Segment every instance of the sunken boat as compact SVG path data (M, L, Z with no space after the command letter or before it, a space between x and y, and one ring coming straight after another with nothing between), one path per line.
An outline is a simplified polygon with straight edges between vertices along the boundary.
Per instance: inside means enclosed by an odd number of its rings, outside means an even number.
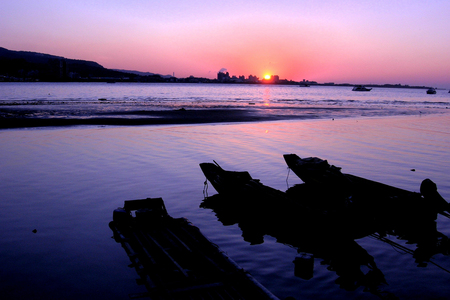
M140 278L138 282L144 285L149 293L141 296L159 300L168 299L269 299L273 300L279 299L259 283L247 272L238 265L200 232L198 228L194 226L185 218L173 218L169 215L161 198L148 198L146 199L125 201L124 207L114 210L113 219L109 224L114 234L114 240L122 245Z
M317 237L332 239L355 239L363 237L374 232L374 224L371 219L359 213L353 206L343 203L330 205L321 200L324 205L310 205L309 201L301 201L303 200L271 187L262 184L259 179L255 179L246 171L234 171L224 170L219 164L215 163L201 163L200 167L206 177L205 190L209 181L216 191L227 199L236 210L248 211L252 210L253 214L264 221L265 232L298 232L298 238L305 239L313 239ZM213 202L208 204L214 206Z
M295 154L285 154L284 158L288 166L304 183L295 186L289 189L287 193L300 195L306 190L312 191L316 193L321 193L339 195L360 208L361 212L378 220L390 226L392 222L409 226L413 224L422 224L422 223L436 220L438 213L450 218L450 204L438 193L436 184L429 179L423 180L420 186L420 193L413 192L353 175L342 173L341 168L329 164L328 161L315 157L301 158Z
M297 185L283 192L264 185L258 179L254 179L247 171L228 171L221 168L216 162L199 164L207 179L205 187L209 181L218 193L209 197L206 192L201 207L213 210L218 220L225 226L237 224L242 232L242 238L251 244L260 244L264 242L264 236L271 236L281 243L297 249L298 255L294 258L295 276L307 280L313 277L315 260L321 259L320 265L326 265L328 270L336 272L338 279L334 282L349 291L364 286L364 290L382 298L396 297L382 288L387 284L382 270L378 268L373 257L354 240L359 237L367 237L390 245L395 251L412 255L418 267L426 267L428 263L448 272L445 268L432 260L435 255L450 256L450 239L438 230L432 213L418 221L402 209L402 214L406 214L409 218L401 218L386 207L379 209L380 215L370 212L375 204L382 205L400 198L405 202L418 197L439 198L436 187L430 180L423 181L421 193L414 193L374 182L358 177L341 173L339 167L331 166L327 162L317 158L312 158L305 161L320 167L300 173L305 183ZM336 216L343 215L347 222ZM357 183L354 178L361 178Z

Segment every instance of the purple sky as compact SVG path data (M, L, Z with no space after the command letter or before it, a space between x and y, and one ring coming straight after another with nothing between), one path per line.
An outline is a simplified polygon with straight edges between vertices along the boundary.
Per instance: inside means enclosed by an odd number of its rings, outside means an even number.
M174 73L178 77L192 76L215 78L218 71L224 67L233 75L255 75L261 78L266 74L278 75L283 79L344 83L397 83L415 85L428 85L450 89L450 0L423 1L407 0L387 1L263 1L188 1L110 0L106 1L84 0L3 0L0 11L0 46L8 49L41 52L70 58L92 60L108 68L146 71L165 75Z

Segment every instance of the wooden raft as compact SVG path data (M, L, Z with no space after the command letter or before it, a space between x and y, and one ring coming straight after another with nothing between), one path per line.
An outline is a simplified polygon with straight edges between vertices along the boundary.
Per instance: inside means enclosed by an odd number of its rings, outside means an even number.
M185 218L173 218L168 215L163 200L159 198L149 198L147 199L125 201L124 207L114 210L113 220L109 225L113 232L115 241L121 243L140 278L139 282L145 285L150 299L278 299L259 283L248 273L240 267L207 238Z

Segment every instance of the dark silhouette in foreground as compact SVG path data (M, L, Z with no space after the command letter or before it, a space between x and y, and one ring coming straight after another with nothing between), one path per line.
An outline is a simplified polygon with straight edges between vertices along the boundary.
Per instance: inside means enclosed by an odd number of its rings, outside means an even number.
M420 194L407 191L351 175L341 173L339 168L329 165L326 161L316 158L304 161L303 168L296 168L292 160L301 165L298 156L286 154L285 158L289 166L305 183L290 188L286 193L266 186L246 172L225 171L216 163L202 163L200 166L207 179L206 183L210 182L218 193L210 197L206 194L200 207L212 209L220 222L225 225L238 224L242 232L243 239L252 244L264 243L264 235L275 237L277 242L289 245L296 248L299 254L294 261L296 266L295 275L306 280L313 276L314 259L322 259L321 263L339 276L335 283L347 290L354 290L361 286L366 291L383 298L396 298L393 294L382 290L386 283L383 273L376 265L373 257L354 240L359 238L369 237L379 240L412 255L419 268L434 262L430 260L437 252L448 256L450 248L449 238L436 230L436 221L437 212L447 216L449 205L439 194L435 184L429 179L423 181ZM388 238L388 236L406 240L408 244L416 245L416 249L410 249Z
M335 272L339 277L336 282L340 287L350 291L362 286L373 294L387 294L380 290L380 286L386 283L383 273L376 265L372 256L352 239L338 236L331 237L311 234L314 229L306 227L294 228L281 226L269 226L267 218L261 216L261 209L254 209L250 206L243 205L237 209L230 197L218 194L205 198L201 205L202 208L212 209L221 223L225 226L237 224L242 231L242 238L251 244L259 244L264 242L264 234L276 238L277 242L295 247L300 255L293 259L295 263L295 275L306 280L313 277L314 259L322 259L321 265L326 265L328 270ZM272 215L270 225L282 220L284 215ZM271 207L265 207L267 217L272 211ZM362 269L369 269L366 273Z
M134 267L140 278L137 282L146 286L148 293L136 296L154 299L261 299L274 300L278 299L260 284L247 272L242 269L215 245L204 236L199 229L183 218L173 218L168 215L163 200L159 198L125 201L124 207L114 210L113 221L108 224L113 231L115 241L121 244L131 261L130 267Z

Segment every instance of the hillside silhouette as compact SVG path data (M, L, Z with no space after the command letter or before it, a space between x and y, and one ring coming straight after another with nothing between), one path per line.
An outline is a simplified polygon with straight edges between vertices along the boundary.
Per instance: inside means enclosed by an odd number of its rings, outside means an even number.
M144 76L140 76L130 72L113 70L105 68L96 62L92 61L71 59L53 55L35 52L21 51L15 51L0 47L0 77L5 81L113 81L117 80L126 81L136 81L139 77L139 81L163 81L162 77L156 74Z

